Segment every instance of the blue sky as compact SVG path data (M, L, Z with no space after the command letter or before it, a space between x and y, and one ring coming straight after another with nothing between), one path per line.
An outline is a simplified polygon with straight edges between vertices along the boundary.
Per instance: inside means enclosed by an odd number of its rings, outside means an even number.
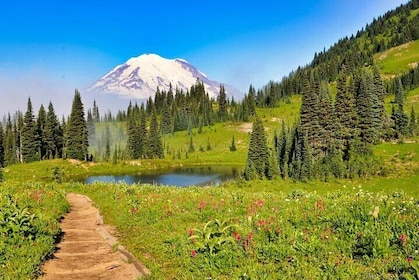
M167 58L184 58L213 79L230 84L243 91L248 90L250 83L259 88L271 80L279 80L300 65L308 64L316 53L328 47L339 39L357 32L374 18L406 2L402 0L345 0L339 1L323 0L313 1L307 0L293 1L268 0L252 1L248 0L176 1L135 1L131 0L107 1L74 0L70 1L17 0L0 3L0 112L0 116L16 109L25 110L28 96L32 98L35 108L42 103L47 106L50 99L58 110L67 113L76 87L82 91L115 66L124 62L131 57L147 53L156 53Z

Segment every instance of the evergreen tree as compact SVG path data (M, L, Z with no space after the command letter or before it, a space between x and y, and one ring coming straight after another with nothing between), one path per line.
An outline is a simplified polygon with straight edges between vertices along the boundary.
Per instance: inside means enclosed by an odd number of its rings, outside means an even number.
M223 85L220 85L220 92L218 98L218 104L219 106L218 115L220 122L222 122L226 121L228 116L227 109L227 96L225 92L225 89Z
M251 168L255 167L254 168L258 178L262 179L265 178L269 171L269 156L264 128L261 121L259 117L256 116L255 121L253 124L252 132L249 146L248 153L246 168ZM244 178L248 178L251 177L250 174L246 174L246 169L245 170ZM250 173L253 170L249 170Z
M88 142L87 123L86 123L83 105L79 91L75 89L75 93L72 105L71 113L67 124L66 131L66 156L69 158L81 160L85 159L87 155Z
M139 131L138 117L139 111L138 106L136 106L137 110L132 109L131 103L128 112L129 112L127 124L127 146L129 153L131 159L136 159L140 158L141 154L141 149L142 149L140 141L141 140L139 136L140 132Z
M165 98L163 102L163 105L161 115L161 126L160 124L162 134L166 134L171 133L173 129L172 126L172 118L169 105L168 102L169 101Z
M47 120L45 124L44 132L44 136L46 147L46 154L47 158L51 159L62 156L63 142L63 132L58 119L55 113L54 107L50 101L48 108L48 110L46 118Z
M106 137L105 153L104 154L104 161L109 161L111 156L110 142L109 137Z
M150 129L148 139L148 157L151 158L163 158L164 156L164 152L161 137L158 123L157 118L157 114L155 109L153 109L151 117L150 125Z
M288 177L288 164L289 158L288 151L289 153L288 140L288 135L286 130L285 123L286 122L282 121L281 131L279 137L275 140L274 141L276 152L278 158L278 162L280 170L281 175L284 179Z
M247 105L249 113L251 116L255 115L256 111L256 93L255 88L251 85L250 84L249 91L247 98Z
M147 148L148 135L147 130L147 114L146 112L143 104L141 104L140 111L140 122L138 132L138 140L139 154L140 158L146 158Z
M232 140L230 148L229 146L230 151L236 151L237 150L236 147L235 142L235 138L233 134Z
M21 156L22 156L21 160L26 163L35 161L40 160L40 144L39 137L35 120L35 116L33 114L32 103L29 97L27 105L27 110L24 117L24 123L23 127L21 131Z
M255 180L259 178L258 174L257 174L255 166L253 161L248 157L248 159L247 159L244 171L243 176L246 180Z
M5 160L4 162L4 166L6 166L14 164L17 162L17 157L16 153L17 149L16 142L16 130L13 129L13 125L11 119L10 112L8 115L6 126L5 136L4 151Z
M372 96L374 96L371 89L372 82L370 77L365 73L361 73L356 82L356 105L358 116L358 126L360 133L361 141L363 145L360 152L364 153L368 153L371 145L374 143L377 137L378 133L375 129L373 121L374 116L373 107L373 103L378 101Z
M195 152L195 149L192 136L190 138L189 148L188 149L188 153L192 153Z
M320 126L318 134L319 136L319 145L322 153L321 156L322 157L326 156L329 153L332 143L335 139L336 135L336 122L334 108L333 110L332 98L329 91L328 84L322 83L320 90L319 99L319 124Z
M344 151L344 157L347 158L347 154L349 149L349 145L353 138L357 134L358 116L356 110L355 93L354 95L355 89L354 81L352 78L350 81L351 83L349 87L347 83L347 78L344 71L338 76L337 87L337 91L335 99L335 103L334 107L337 124L337 128L336 137L339 141L337 145L337 148Z
M100 116L99 109L96 103L96 100L94 100L93 105L92 120L92 121L97 122L101 121L100 120Z
M41 106L38 113L37 122L36 120L37 128L37 132L39 136L40 146L40 158L44 160L47 156L47 145L45 135L45 129L47 121L46 114L46 112L43 105L41 105Z
M411 136L415 136L417 135L418 125L416 120L416 116L415 111L413 106L412 104L411 111L409 121L409 125L408 127L409 133Z
M87 122L88 140L89 146L93 146L96 144L95 141L95 132L96 134L95 128L94 119L92 111L89 109L88 108L87 115Z
M300 124L303 135L307 135L307 139L309 144L312 148L314 153L313 155L317 155L319 151L320 144L319 133L320 129L319 118L319 90L320 86L318 80L315 80L313 87L310 84L309 74L308 73L304 76L303 85L302 102L300 114Z
M5 165L5 159L4 142L4 134L3 127L0 121L0 168L4 167Z
M373 66L373 102L372 106L373 114L373 125L377 133L378 139L381 134L381 132L383 129L386 122L387 117L384 105L385 101L384 99L386 94L379 70L377 66Z
M404 95L403 86L399 78L396 83L395 102L397 107L393 110L392 119L394 120L395 128L398 138L402 138L404 136L408 134L408 129L409 119L407 115L404 111L404 101L405 97Z

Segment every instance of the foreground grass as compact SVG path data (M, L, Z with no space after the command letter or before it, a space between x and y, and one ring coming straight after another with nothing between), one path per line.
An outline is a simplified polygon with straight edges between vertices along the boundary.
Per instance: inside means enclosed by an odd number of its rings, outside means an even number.
M358 186L349 185L324 194L294 190L290 192L272 191L249 192L245 189L213 188L190 188L184 189L148 186L131 186L112 184L96 184L88 186L80 184L68 184L66 189L87 194L97 203L105 217L105 222L115 225L120 233L120 241L149 267L153 273L150 279L203 279L207 278L228 279L317 279L321 278L352 279L376 278L383 279L401 278L416 273L411 264L418 262L419 228L419 200L399 191L373 193L365 191ZM265 182L253 182L255 187Z
M41 274L40 267L41 263L45 260L53 253L56 241L60 235L59 221L62 215L69 210L69 206L65 198L65 192L53 185L37 183L6 182L0 184L0 279L33 279Z

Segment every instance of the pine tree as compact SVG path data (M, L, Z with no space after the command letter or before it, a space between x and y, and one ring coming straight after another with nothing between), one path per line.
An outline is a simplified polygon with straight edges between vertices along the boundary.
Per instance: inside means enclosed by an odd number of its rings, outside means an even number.
M137 118L139 118L138 113L139 115L139 111L132 109L132 107L130 103L128 118L127 123L127 146L129 153L131 159L136 159L140 158L141 154L140 149L141 151L140 143L139 130L139 126Z
M48 109L44 131L44 136L46 147L46 154L47 158L51 159L62 156L63 142L63 132L58 119L55 113L54 107L50 101Z
M4 134L3 127L0 121L0 168L4 167L5 165L5 160L4 143Z
M396 83L395 102L397 107L393 110L392 118L394 121L395 126L395 130L399 139L408 134L408 129L409 119L407 115L404 111L404 101L405 97L404 95L403 86L400 79L398 79Z
M300 124L302 133L307 136L308 143L312 146L313 154L315 157L319 152L320 143L319 134L320 129L319 118L319 92L320 86L318 80L315 80L313 87L310 84L309 74L308 73L304 76L303 85L302 102L300 114Z
M284 178L288 177L288 163L289 159L288 150L288 137L284 121L282 121L281 131L279 136L275 142L274 140L276 152L278 158L278 162L282 178Z
M384 99L386 94L379 70L377 66L374 66L373 71L373 92L374 96L373 111L374 115L373 116L373 124L378 135L378 137L382 135L382 131L385 125L387 118L386 112L384 107L385 101Z
M88 140L89 146L93 146L96 144L95 141L95 132L96 134L95 128L94 119L92 111L89 109L88 108L87 115L87 122Z
M138 140L139 154L140 158L145 158L147 153L147 143L148 139L147 126L147 114L146 112L143 104L141 104L140 111L140 122L138 132Z
M249 113L251 116L255 115L256 111L256 93L255 88L251 85L250 84L249 91L247 98L247 105Z
M163 102L163 105L161 115L161 126L160 124L162 134L166 134L171 133L173 129L172 126L172 117L170 112L170 108L168 102L169 101L165 98Z
M88 142L87 123L86 123L83 105L79 91L76 88L72 106L71 112L66 128L66 156L73 159L84 160L87 155Z
M163 158L164 156L164 152L161 137L158 123L157 118L157 114L155 109L153 109L151 116L150 127L148 139L148 157L151 158Z
M339 140L337 148L343 150L345 155L347 155L350 143L353 138L356 134L356 129L358 121L355 103L354 86L351 86L354 82L352 78L350 87L347 83L347 78L344 71L338 76L337 86L337 90L334 107L337 124L337 128L336 137Z
M6 126L5 134L4 153L5 158L4 165L5 166L11 165L16 163L17 161L17 157L16 153L17 149L16 142L16 136L15 131L17 131L13 129L13 125L11 119L10 112L8 115Z
M111 156L110 142L109 137L106 137L105 151L104 156L104 161L109 161Z
M35 116L33 114L32 103L29 97L27 105L27 110L24 117L24 123L23 127L21 131L21 153L22 157L21 160L26 163L35 161L40 160L40 144L39 137L35 120Z
M100 116L99 109L96 103L96 100L94 100L93 105L92 120L92 121L97 122L101 121L100 120Z
M227 113L227 97L225 91L225 89L223 85L220 85L220 92L218 98L218 102L219 106L218 115L220 122L222 122L226 121L228 116Z
M332 143L335 139L336 135L336 122L334 108L333 110L332 98L329 91L328 84L323 83L321 86L319 96L319 122L320 128L318 133L319 135L319 142L320 142L319 146L322 152L321 157L325 156L329 153Z
M413 106L412 104L411 111L409 121L409 125L408 127L409 133L411 136L415 136L417 135L418 125L416 121L416 116L415 111Z
M378 133L374 124L373 120L374 118L373 103L376 103L377 101L372 92L372 80L370 76L365 72L361 72L356 81L356 105L358 116L358 126L360 133L360 138L362 143L361 150L358 152L365 153L369 153L371 145L377 140Z
M237 150L236 147L235 142L235 138L233 134L231 145L229 148L231 152L232 150L232 152Z
M40 158L44 160L47 156L47 145L45 135L45 128L47 120L46 116L46 112L43 105L41 105L41 106L38 113L37 122L36 120L37 128L37 132L39 136L40 146Z
M195 152L195 149L192 136L190 137L190 141L188 149L188 153L192 153Z
M263 125L259 117L256 116L255 121L253 124L252 132L248 152L247 162L246 167L251 168L253 163L257 177L261 179L265 178L269 171L269 155L266 141L266 137ZM247 179L250 175L246 173L246 169L244 175Z

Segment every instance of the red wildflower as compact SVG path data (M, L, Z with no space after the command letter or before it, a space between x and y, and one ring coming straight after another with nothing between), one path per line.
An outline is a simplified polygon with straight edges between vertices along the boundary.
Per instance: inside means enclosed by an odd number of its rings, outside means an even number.
M194 232L191 228L188 232L188 235L191 236L195 233Z
M412 257L407 257L406 259L409 264L411 264L411 263L413 259Z
M205 207L207 203L205 201L201 201L198 207L199 210L202 210L204 207L205 209Z
M196 256L196 252L197 251L193 250L191 252L191 257L195 257Z
M241 239L241 238L240 234L236 231L234 233L234 239L238 241L242 240Z
M404 234L402 234L400 238L401 244L404 246L406 244L407 240L407 236Z

